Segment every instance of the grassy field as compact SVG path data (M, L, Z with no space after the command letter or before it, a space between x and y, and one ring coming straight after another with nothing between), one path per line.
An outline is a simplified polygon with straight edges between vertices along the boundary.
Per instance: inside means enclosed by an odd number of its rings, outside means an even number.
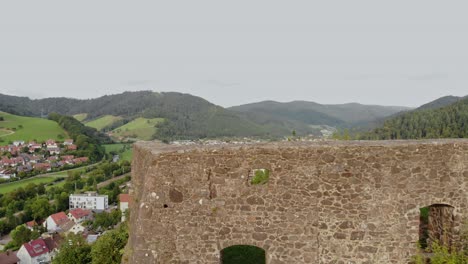
M83 113L79 114L73 115L74 118L81 122L87 118L88 114L86 113Z
M54 181L55 177L37 177L35 178L27 179L15 182L8 183L0 185L0 194L4 194L12 191L20 187L24 187L30 183L36 183L34 184L43 183L49 183Z
M61 177L65 177L65 179L68 175L68 172L72 172L79 171L83 172L87 169L84 169L88 166L84 167L80 167L63 171L56 172L43 175L45 176L43 177L55 177L53 178Z
M18 116L10 114L4 112L0 112L0 116L4 118L4 121L0 121L0 139L6 142L10 141L19 140L29 141L34 139L40 142L49 139L63 140L64 138L68 137L66 132L55 122L50 120L39 118ZM11 132L15 133L9 134Z
M135 137L139 139L146 140L150 140L156 131L155 125L165 120L161 118L148 119L144 118L138 118L134 120L120 127L119 127L112 131L114 137Z
M68 172L80 171L84 172L88 166L84 166L86 167L80 167L73 169L58 172L50 173L45 174L36 176L32 178L19 181L10 183L0 184L0 194L4 194L12 191L20 187L25 187L27 184L32 183L47 183L51 182L55 179L60 177L65 178L69 177L68 176ZM66 181L62 181L50 186L45 187L49 188L52 186L62 186L65 182Z
M103 145L107 153L113 151L117 152L120 156L121 161L122 160L126 160L131 161L133 156L133 149L131 145L132 144L110 144L106 145ZM121 151L126 145L127 147L123 153L120 153L120 149Z
M97 119L85 123L86 126L92 127L98 129L96 130L101 130L106 127L123 118L121 118L121 117L109 115L105 115Z
M4 129L0 129L0 137L14 133L13 131L8 130Z

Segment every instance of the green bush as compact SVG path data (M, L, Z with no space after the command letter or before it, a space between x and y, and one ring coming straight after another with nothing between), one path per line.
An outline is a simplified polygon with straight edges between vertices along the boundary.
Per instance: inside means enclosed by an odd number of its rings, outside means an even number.
M254 176L251 181L251 184L256 185L261 184L265 184L269 179L269 170L265 169L254 170Z

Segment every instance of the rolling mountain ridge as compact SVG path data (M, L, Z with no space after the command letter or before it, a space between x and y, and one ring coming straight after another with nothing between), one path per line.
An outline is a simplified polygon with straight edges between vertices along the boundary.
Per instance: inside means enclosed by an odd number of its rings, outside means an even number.
M266 101L226 108L215 105L202 98L193 95L172 92L158 93L150 91L138 91L104 96L93 99L49 98L32 100L26 97L19 97L0 94L0 111L26 116L45 116L53 112L65 115L75 115L84 123L96 127L100 130L112 132L121 136L142 135L147 139L154 132L153 138L165 140L225 137L255 137L274 138L291 135L293 130L299 135L320 134L321 126L326 126L342 128L363 127L378 124L379 120L391 118L427 108L433 108L460 101L460 97L451 97L441 98L410 112L408 107L390 106L366 105L355 103L327 105L304 101L296 101L285 103ZM140 129L138 133L133 133L132 129Z

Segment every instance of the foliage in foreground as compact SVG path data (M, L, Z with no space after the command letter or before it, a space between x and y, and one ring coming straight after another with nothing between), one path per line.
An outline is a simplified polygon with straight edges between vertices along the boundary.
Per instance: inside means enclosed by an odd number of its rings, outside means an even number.
M121 263L123 252L124 254L124 248L127 242L128 238L128 227L126 223L123 223L118 229L107 232L96 241L91 250L92 264L117 264Z
M232 246L227 248L222 251L222 262L220 263L227 264L237 264L241 263L246 264L265 264L265 251L262 249L254 246L242 245Z
M468 221L465 222L461 230L461 234L460 239L461 244L459 248L454 247L450 249L446 246L442 246L436 242L432 243L431 247L430 264L468 264ZM423 255L424 250L422 249L420 253L412 258L412 264L427 264L427 257Z
M87 244L85 240L79 235L75 235L71 234L67 237L65 242L61 245L59 253L53 261L53 264L74 264L78 263L83 264L120 264L122 259L123 251L128 239L128 227L126 223L123 223L118 229L112 230L105 233L92 245Z

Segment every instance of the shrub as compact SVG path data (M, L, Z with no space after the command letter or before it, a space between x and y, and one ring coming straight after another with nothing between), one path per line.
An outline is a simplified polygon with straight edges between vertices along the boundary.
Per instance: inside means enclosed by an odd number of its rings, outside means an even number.
M254 170L254 175L251 181L251 184L257 185L261 184L265 184L269 179L269 170L265 169Z

